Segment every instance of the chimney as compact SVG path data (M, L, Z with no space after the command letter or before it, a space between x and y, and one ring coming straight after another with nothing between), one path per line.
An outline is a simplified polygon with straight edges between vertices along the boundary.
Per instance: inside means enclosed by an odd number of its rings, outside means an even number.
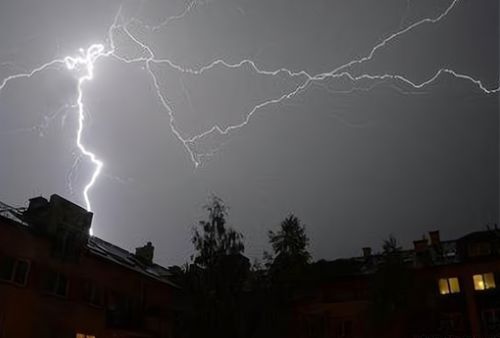
M48 206L49 204L48 200L45 198L41 196L37 196L39 197L36 197L29 199L29 205L27 210L28 214L30 212L35 212L44 208Z
M423 238L423 239L413 241L415 253L422 253L426 251L428 244L427 239Z
M440 244L440 234L439 230L434 230L436 231L430 231L429 234L430 241L432 246L439 246Z
M84 235L88 237L89 230L91 225L93 214L81 207L55 194L48 200L43 197L36 197L29 200L29 205L27 209L24 213L25 220L36 229L50 236L55 236L63 231L68 231Z
M93 214L81 207L65 199L58 195L54 194L48 200L42 197L36 197L29 200L29 206L23 215L26 222L38 233L51 239L52 244L51 247L52 255L65 261L78 261L81 254L88 242L89 235Z
M153 263L154 253L154 247L151 242L147 242L147 244L146 245L142 247L136 248L136 252L135 255L139 260L145 264L150 265Z
M372 255L372 251L371 247L363 247L362 249L363 253L363 257L367 258L371 256Z

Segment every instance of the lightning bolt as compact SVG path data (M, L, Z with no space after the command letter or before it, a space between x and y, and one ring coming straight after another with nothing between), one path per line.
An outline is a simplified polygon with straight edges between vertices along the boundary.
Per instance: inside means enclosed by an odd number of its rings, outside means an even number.
M500 87L489 89L484 86L482 82L468 75L460 73L452 69L446 68L439 69L427 80L417 83L400 74L367 74L355 75L348 70L354 66L371 61L379 50L383 48L393 41L425 24L435 24L445 19L458 4L460 0L453 0L445 10L434 18L424 18L388 36L372 47L367 55L358 59L354 59L327 72L312 75L303 70L298 72L285 68L274 70L266 70L259 68L253 60L246 59L236 63L229 63L222 59L218 59L197 69L185 68L168 59L158 59L151 48L132 34L126 24L122 28L129 38L147 52L149 56L132 59L120 58L123 62L145 62L147 71L151 77L158 97L170 117L170 126L177 138L182 142L195 166L198 167L201 163L199 159L200 155L195 153L191 148L195 143L210 135L216 134L225 135L244 127L248 124L254 114L261 109L270 105L283 103L306 90L309 85L329 79L347 78L355 83L361 80L382 81L391 80L404 83L414 89L421 89L436 81L442 74L448 74L456 78L469 81L486 94L498 93ZM195 75L201 75L217 66L223 66L229 69L236 69L245 66L250 66L257 74L274 76L283 73L291 78L304 77L304 81L293 90L278 97L268 99L255 106L245 114L245 118L240 123L228 126L224 128L216 124L211 128L190 138L183 138L175 126L175 121L171 105L161 91L158 79L151 68L150 64L165 64L180 72ZM153 31L159 29L162 25L152 27ZM355 89L344 92L350 93ZM187 15L187 10L182 16Z
M119 22L122 18L121 7L108 31L109 50L102 44L93 44L85 50L81 48L79 57L70 56L50 61L28 72L12 75L0 81L0 94L8 82L31 77L40 72L51 68L66 69L78 73L76 107L78 118L78 124L75 143L81 155L89 159L94 166L94 170L90 179L83 189L83 196L87 210L91 210L89 193L102 172L104 164L94 153L85 147L82 138L85 126L84 85L93 79L96 62L101 58L112 57L125 64L142 63L146 72L151 80L157 98L169 116L169 123L171 131L182 144L195 168L201 165L201 158L212 156L214 152L199 153L195 149L196 144L211 135L227 135L247 125L256 112L270 105L281 104L303 92L312 84L319 84L326 79L346 79L354 83L362 81L373 81L372 85L365 88L354 87L348 90L334 92L347 94L357 90L370 90L381 82L393 81L404 84L415 90L419 90L431 84L444 74L450 75L457 79L469 81L485 94L499 93L500 87L488 88L479 80L449 68L440 68L428 79L419 83L413 81L402 74L364 74L356 75L350 71L353 67L370 61L375 58L378 51L399 38L423 25L439 23L446 18L458 4L460 0L453 0L447 8L436 17L419 20L387 36L373 46L365 56L352 60L329 71L312 75L304 70L295 71L285 68L270 70L261 69L252 59L245 59L235 63L230 63L220 58L196 69L183 67L168 59L157 58L152 47L148 45L133 34L130 29L130 23L139 24L151 31L157 31L166 27L174 20L181 20L203 2L194 0L187 4L186 8L179 14L165 19L158 26L149 26L134 17L127 22ZM279 96L262 101L247 112L243 121L223 128L216 124L202 133L189 137L183 137L175 122L174 111L171 104L162 91L158 76L154 71L151 65L166 65L181 73L199 76L219 65L228 69L238 69L245 66L257 74L271 76L285 75L291 79L300 79L299 84L292 90ZM118 53L115 44L113 34L116 30L120 30L147 55L129 58ZM74 170L82 157L78 157L72 170Z
M83 87L84 83L93 80L95 63L98 58L110 55L112 51L104 52L105 48L102 44L93 44L85 51L81 49L82 56L74 57L69 56L64 59L67 70L74 70L80 67L84 68L84 74L78 78L77 91L77 101L78 124L76 142L78 148L83 155L89 158L91 162L96 166L90 180L84 188L83 192L86 208L87 210L91 211L91 203L88 195L89 191L96 181L102 170L104 163L92 152L86 148L82 142L82 135L84 128L85 115L83 99Z

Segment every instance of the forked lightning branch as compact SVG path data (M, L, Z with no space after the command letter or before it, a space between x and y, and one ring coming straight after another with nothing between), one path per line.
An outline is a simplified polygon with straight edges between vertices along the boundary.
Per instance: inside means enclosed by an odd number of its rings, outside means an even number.
M409 86L415 89L420 89L430 84L444 74L449 74L455 78L469 81L485 94L499 93L500 87L488 88L479 80L467 75L448 68L437 69L432 77L420 83L416 83L402 74L389 74L365 73L357 76L350 71L351 67L371 60L376 56L377 51L388 45L391 41L401 38L407 33L423 25L439 23L452 13L454 8L459 5L459 0L454 0L444 11L434 18L425 18L387 36L379 43L372 47L366 56L352 60L328 72L312 75L304 71L294 72L285 68L274 70L262 70L253 60L245 59L237 63L229 63L222 59L216 60L198 69L191 69L180 66L168 59L157 58L153 47L148 45L132 34L128 26L132 21L141 23L136 18L123 23L120 9L108 31L107 41L108 47L102 44L94 44L86 49L81 49L78 56L68 56L64 58L52 60L34 69L30 72L12 75L0 81L0 95L9 82L29 78L39 72L55 66L61 66L77 74L77 96L75 106L78 117L78 123L74 142L80 153L92 163L94 167L91 177L84 187L82 192L87 210L91 210L90 194L92 187L96 184L103 169L104 163L97 154L86 148L83 135L85 128L85 119L86 113L84 88L91 85L94 74L96 62L102 58L112 57L124 63L142 63L154 87L157 98L170 117L170 130L182 144L194 167L198 167L201 163L201 156L206 154L197 153L192 145L201 141L203 137L215 133L222 135L227 135L241 128L245 127L255 113L267 106L281 103L304 92L311 83L322 81L329 78L348 78L354 82L362 80L376 81L383 80L389 80ZM271 97L259 103L246 113L244 119L239 123L223 128L215 124L207 130L190 138L185 138L177 128L175 123L174 112L160 88L158 76L151 68L151 64L165 64L181 72L196 75L200 75L218 65L231 69L235 69L249 65L254 72L258 74L275 76L284 73L291 77L303 79L293 90L278 97ZM131 43L135 44L146 52L146 57L130 58L125 55L119 55L116 51L113 35L116 30L120 30L130 38ZM172 20L179 20L188 15L191 9L195 7L196 2L191 2L180 15L173 16L165 19L159 27L143 26L153 31L165 26Z

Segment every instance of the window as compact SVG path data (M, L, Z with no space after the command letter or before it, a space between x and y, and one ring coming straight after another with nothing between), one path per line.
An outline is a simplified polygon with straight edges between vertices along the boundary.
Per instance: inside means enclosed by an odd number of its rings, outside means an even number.
M54 256L59 258L64 261L78 261L83 243L82 235L80 233L68 229L64 226L59 226L57 230L56 236L56 240L52 249L52 252Z
M58 272L48 271L45 277L44 283L43 287L46 292L50 294L59 296L64 297L67 295L68 283L66 276Z
M342 320L338 322L336 337L351 337L352 335L352 321L350 320Z
M449 278L441 278L438 283L439 289L440 294L443 295L459 293L460 292L460 288L459 281L457 277L451 277Z
M468 250L469 256L473 257L480 256L490 255L491 253L491 247L490 243L486 242L481 242L477 243L473 243L468 246Z
M20 285L26 285L30 265L28 261L22 260L7 256L0 256L0 280L7 281Z
M93 335L88 335L81 333L77 333L76 336L76 338L97 338Z
M447 334L459 332L463 329L463 315L460 313L441 313L440 318L439 331L444 334Z
M486 273L473 275L474 289L477 290L481 290L492 289L496 288L496 286L495 281L493 273L489 272L491 273Z
M494 309L486 309L482 311L482 317L483 325L487 330L489 332L497 332L500 328L500 309L496 308L492 308Z
M83 286L83 296L84 300L90 304L98 306L100 306L102 303L101 289L93 282L89 280L85 280Z

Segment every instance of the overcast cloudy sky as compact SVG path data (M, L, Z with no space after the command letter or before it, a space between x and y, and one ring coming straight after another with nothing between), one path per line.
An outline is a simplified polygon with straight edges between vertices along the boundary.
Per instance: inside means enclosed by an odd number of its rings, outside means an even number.
M85 119L82 143L104 163L103 171L88 193L94 214L93 233L128 250L153 240L158 262L165 264L184 263L192 253L191 228L204 215L202 208L212 192L223 198L230 207L230 223L245 235L248 256L259 257L267 247L266 231L274 228L291 211L306 223L315 259L358 255L362 246L378 246L391 232L407 246L429 230L440 229L444 238L455 237L499 221L499 96L494 90L499 87L499 0L212 0L191 2L172 0L116 1L20 0L0 2L0 201L22 206L29 197L57 193L85 206L83 191L96 167L76 146L78 78L85 74L85 67L70 71L59 61L28 77L11 78L17 74L25 74L53 60L78 56L93 44L104 44L104 54L95 61L94 78L82 84ZM365 60L342 68L352 60Z

